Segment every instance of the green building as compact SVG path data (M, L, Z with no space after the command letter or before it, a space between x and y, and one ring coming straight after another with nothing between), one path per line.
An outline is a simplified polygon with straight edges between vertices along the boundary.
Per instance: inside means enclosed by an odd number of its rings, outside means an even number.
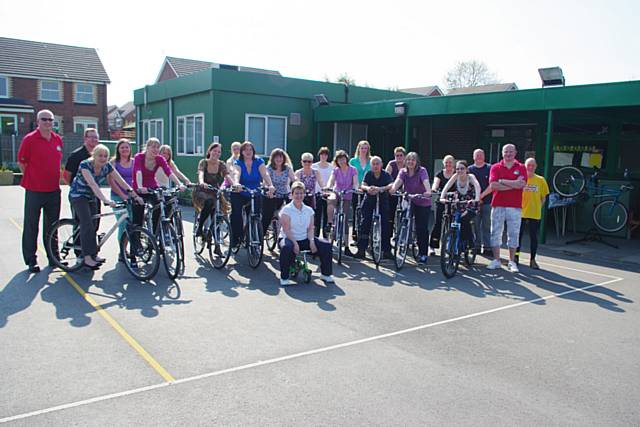
M230 142L252 140L261 155L267 155L275 147L285 148L298 168L300 154L306 151L316 152L321 145L353 152L358 140L366 139L371 143L373 152L387 160L391 158L393 147L401 145L418 152L431 176L441 169L441 158L450 153L456 158L471 160L473 149L484 148L489 162L499 161L502 144L510 142L516 144L519 160L534 156L538 160L539 170L550 182L553 172L562 165L573 164L583 168L588 175L594 165L602 169L606 178L616 183L623 179L623 171L627 169L636 177L640 177L640 156L634 154L640 147L640 81L441 96L418 96L408 93L281 77L278 73L250 72L220 68L208 68L201 71L157 83L135 91L134 100L137 110L139 140L144 141L151 136L158 136L162 143L172 145L176 163L188 176L195 177L196 166L209 142L218 141L223 144L223 157L228 157ZM587 229L590 225L589 213L581 209L577 228ZM629 207L637 197L635 193L624 201Z

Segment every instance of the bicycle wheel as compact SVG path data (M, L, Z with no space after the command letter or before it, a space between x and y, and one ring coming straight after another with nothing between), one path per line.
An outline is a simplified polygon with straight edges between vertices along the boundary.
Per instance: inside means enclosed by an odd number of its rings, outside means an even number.
M247 238L248 242L247 243L248 258L250 266L254 269L258 267L261 261L263 254L264 242L262 234L262 224L258 216L251 219L250 225L251 227L251 232Z
M192 232L193 237L193 241L194 253L199 256L203 251L206 245L206 236L202 235L197 237L196 232L198 227L200 214L196 212L194 220L193 233ZM204 235L204 229L203 232Z
M172 221L176 231L177 235L178 248L179 264L179 274L183 274L185 267L185 261L184 238L184 232L181 211L178 205L172 217Z
M79 270L82 266L83 260L79 234L79 227L74 219L62 219L55 222L46 240L46 250L51 260L55 263L57 267L67 272L71 272Z
M415 223L413 222L410 224L412 225L411 242L410 244L414 261L418 262L419 254L419 248L417 244L417 234L415 228Z
M400 270L403 266L405 262L408 247L409 243L409 222L405 217L401 222L400 229L394 250L394 262L397 270Z
M371 231L372 251L374 263L378 266L382 258L382 236L381 219L379 216L375 216L372 222Z
M557 170L553 177L552 183L553 187L557 193L564 197L574 197L580 193L585 187L585 178L583 172L578 168L571 166L566 166Z
M120 250L126 269L137 279L143 281L149 280L154 277L158 270L160 265L160 253L155 237L147 230L138 226L134 226L123 233L120 242Z
M344 239L344 214L342 213L338 215L338 219L337 223L335 227L335 240L337 244L338 256L338 261L337 259L338 264L341 264L343 252L344 248L343 249Z
M470 248L469 246L465 248L464 257L464 261L466 266L468 267L472 266L475 262L477 255L477 251L475 246L471 244Z
M177 278L180 272L180 263L179 244L177 234L173 224L166 222L162 222L162 232L160 238L163 239L163 262L166 271L169 278L173 279Z
M454 229L449 229L445 233L441 242L441 246L440 263L442 272L446 278L451 278L455 276L459 265L459 257L457 245L457 234Z
M622 203L615 200L605 200L596 205L593 211L593 221L597 228L604 232L613 233L617 232L623 229L627 223L628 219L628 212Z
M277 245L278 236L279 230L279 221L274 217L268 226L265 238L267 244L267 248L272 252L274 251Z
M228 219L222 216L217 216L215 219L215 225L211 227L207 236L208 240L207 244L208 246L210 260L213 266L217 269L223 268L227 263L230 257L231 251L230 225Z

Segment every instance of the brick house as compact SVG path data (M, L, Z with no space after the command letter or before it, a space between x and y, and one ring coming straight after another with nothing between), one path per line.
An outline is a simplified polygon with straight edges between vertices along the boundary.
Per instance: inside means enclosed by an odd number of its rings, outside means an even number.
M61 134L80 134L87 127L97 127L101 135L107 135L107 85L110 81L95 49L15 39L0 37L0 135L24 135L36 127L35 113L42 109L50 109L55 115L55 129Z
M119 107L115 105L108 107L108 124L110 139L115 140L122 138L127 138L134 141L136 138L135 126L136 122L136 108L132 101L130 101Z

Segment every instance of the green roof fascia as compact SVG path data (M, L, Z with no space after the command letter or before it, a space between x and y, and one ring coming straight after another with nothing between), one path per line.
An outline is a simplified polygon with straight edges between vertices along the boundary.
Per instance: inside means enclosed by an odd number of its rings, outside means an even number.
M527 111L535 111L640 106L640 81L621 82L536 89L530 89L507 92L484 93L460 95L398 99L393 101L382 101L345 105L325 106L317 109L313 119L318 122L354 120L381 119L397 117L394 113L395 102L401 101L407 104L409 117L425 116Z
M211 79L211 70L205 70L179 78L167 80L135 90L134 93L134 105L144 105L144 91L147 90L147 103L156 102L211 90L212 86Z

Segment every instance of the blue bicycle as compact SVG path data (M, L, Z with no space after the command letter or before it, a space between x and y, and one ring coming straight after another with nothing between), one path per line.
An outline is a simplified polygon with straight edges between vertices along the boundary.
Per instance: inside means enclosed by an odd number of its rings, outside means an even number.
M455 193L449 193L446 198L443 216L443 236L441 240L441 250L440 263L442 272L446 278L453 278L457 272L461 258L464 258L465 265L470 266L474 264L477 255L475 247L474 241L467 242L463 238L461 229L462 225L461 219L464 212L476 208L475 202L461 201L452 200Z
M599 169L595 167L593 173L587 180L581 170L572 166L565 166L555 172L552 183L554 190L563 197L574 197L582 195L584 199L591 197L601 200L595 203L592 216L595 226L602 232L614 233L623 229L627 225L629 214L623 203L619 201L621 195L633 189L631 185L622 185L618 187L607 186L599 184ZM624 176L626 180L629 176L629 171L625 169Z

